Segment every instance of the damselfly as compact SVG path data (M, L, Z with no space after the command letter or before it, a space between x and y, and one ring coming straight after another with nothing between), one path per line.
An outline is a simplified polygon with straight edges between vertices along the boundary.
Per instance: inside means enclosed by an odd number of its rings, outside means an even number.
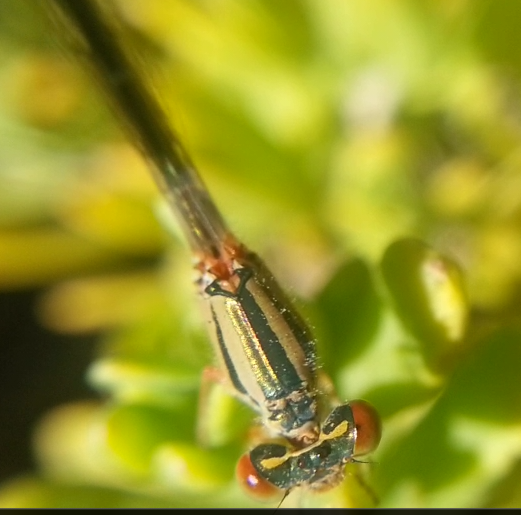
M158 103L132 63L112 26L96 4L89 0L54 0L74 25L82 48L92 59L112 99L132 130L141 150L147 159L154 178L181 224L194 256L198 274L197 285L217 357L219 378L235 396L250 406L259 414L268 436L280 439L260 444L240 459L237 469L239 481L253 494L265 496L302 487L317 491L328 490L342 481L346 464L375 449L380 440L380 424L374 408L364 401L341 404L325 393L317 372L315 341L309 329L259 257L244 246L230 231L208 193L185 150L170 127Z

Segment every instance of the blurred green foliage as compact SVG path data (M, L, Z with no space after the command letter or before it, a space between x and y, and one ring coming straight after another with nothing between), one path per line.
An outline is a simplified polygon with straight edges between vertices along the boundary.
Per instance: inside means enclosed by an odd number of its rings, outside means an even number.
M413 0L120 0L118 5L147 73L155 75L158 92L216 200L235 232L264 258L316 328L322 366L332 377L342 399L362 397L372 401L383 416L384 435L373 465L350 465L352 474L362 472L384 507L520 507L521 470L521 329L519 324L521 260L521 103L520 13L518 1ZM47 287L39 309L44 324L62 332L106 331L97 359L87 373L88 381L108 400L65 406L49 414L35 430L35 452L41 465L34 477L14 478L0 487L0 507L113 507L256 506L239 491L232 476L236 460L247 447L252 414L220 391L214 395L206 424L212 428L211 445L205 449L195 442L200 373L211 357L193 296L189 256L139 157L131 147L94 83L63 51L58 27L44 16L45 1L2 0L0 12L0 288ZM370 506L370 499L353 476L339 488L325 495L291 494L284 505Z

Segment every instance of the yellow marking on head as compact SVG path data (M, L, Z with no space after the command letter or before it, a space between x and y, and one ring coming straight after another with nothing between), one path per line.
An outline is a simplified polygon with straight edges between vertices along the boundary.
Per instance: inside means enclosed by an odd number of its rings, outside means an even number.
M264 469L274 469L276 468L285 462L292 455L293 454L288 452L284 456L280 457L264 458L266 459L261 460L261 464Z
M349 427L349 423L345 420L344 420L334 428L334 430L329 434L324 436L321 440L327 440L337 438L342 436L348 432Z

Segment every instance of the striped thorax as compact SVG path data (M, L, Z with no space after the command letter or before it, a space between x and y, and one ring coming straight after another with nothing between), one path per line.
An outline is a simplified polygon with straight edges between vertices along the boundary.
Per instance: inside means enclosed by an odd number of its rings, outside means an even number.
M299 447L307 445L317 440L319 432L315 386L315 343L308 328L293 308L261 260L232 239L223 247L217 259L206 256L200 260L198 267L201 273L198 283L219 365L236 397L247 403L260 414L266 428L275 436L283 436Z

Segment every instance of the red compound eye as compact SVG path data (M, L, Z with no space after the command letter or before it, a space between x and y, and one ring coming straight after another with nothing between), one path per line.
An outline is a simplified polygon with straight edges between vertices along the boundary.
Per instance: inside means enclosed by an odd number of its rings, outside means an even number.
M374 407L364 400L356 400L349 403L353 413L357 435L355 443L354 455L359 456L367 454L373 451L377 448L381 438L382 431L380 418Z
M236 471L237 480L245 491L251 496L260 501L272 501L277 497L283 497L284 491L278 488L260 476L259 474L252 464L249 454L244 454L239 460L237 464Z

